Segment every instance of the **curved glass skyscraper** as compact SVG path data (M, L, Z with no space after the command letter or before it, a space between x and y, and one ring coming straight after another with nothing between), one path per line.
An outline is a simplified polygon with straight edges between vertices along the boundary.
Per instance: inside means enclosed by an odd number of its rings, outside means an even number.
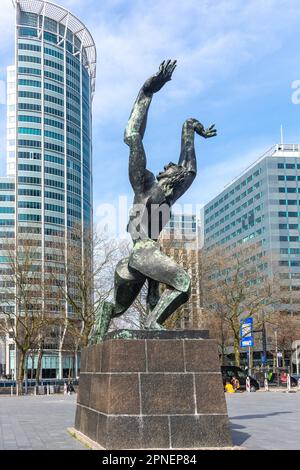
M68 233L75 226L82 231L92 231L92 143L91 108L95 85L96 63L96 50L92 36L81 21L64 8L49 2L40 0L15 0L16 20L16 32L15 65L8 67L7 145L7 178L1 178L0 189L1 221L4 216L0 229L0 236L15 238L17 247L30 240L35 240L37 266L43 277L53 262L59 261L68 239ZM56 311L55 300L48 310ZM5 253L0 259L5 264Z

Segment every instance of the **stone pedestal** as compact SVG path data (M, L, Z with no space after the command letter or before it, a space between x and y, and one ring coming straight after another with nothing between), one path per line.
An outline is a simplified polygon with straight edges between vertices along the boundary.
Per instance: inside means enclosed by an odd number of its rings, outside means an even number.
M192 331L132 332L128 333L118 332L119 339L109 334L101 344L85 348L82 352L81 366L75 428L106 449L195 449L205 447L227 447L232 446L216 341L207 339L207 332Z

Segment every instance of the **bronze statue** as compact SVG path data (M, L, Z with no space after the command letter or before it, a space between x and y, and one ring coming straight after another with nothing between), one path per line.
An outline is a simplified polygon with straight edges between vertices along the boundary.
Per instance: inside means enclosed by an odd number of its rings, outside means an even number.
M129 162L129 177L134 193L134 201L127 229L132 238L134 246L129 257L121 260L116 267L115 276L114 304L105 302L101 305L92 342L102 339L108 329L111 318L122 315L131 305L141 290L146 280L148 281L148 294L147 298L148 314L145 325L145 329L161 329L164 322L175 310L188 300L190 291L190 278L183 268L172 259L161 252L157 239L159 234L171 217L171 207L176 201L191 185L196 176L197 168L194 144L194 137L195 133L205 138L210 138L217 134L214 124L207 129L197 120L192 118L185 120L182 128L181 151L178 164L170 163L155 177L153 173L147 169L147 163L143 143L143 138L146 126L148 110L154 93L158 92L171 78L176 66L176 61L167 60L161 64L158 72L147 80L142 87L135 102L125 131L124 140L130 149ZM159 295L159 283L166 284L166 289Z

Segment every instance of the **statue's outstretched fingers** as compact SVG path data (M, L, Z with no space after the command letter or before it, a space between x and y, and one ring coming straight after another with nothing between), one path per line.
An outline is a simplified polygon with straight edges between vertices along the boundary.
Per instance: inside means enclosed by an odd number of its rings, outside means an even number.
M170 74L171 73L172 75L177 65L177 62L178 61L174 60L171 66Z
M160 64L159 68L159 72L162 72L164 68L165 64L165 60Z

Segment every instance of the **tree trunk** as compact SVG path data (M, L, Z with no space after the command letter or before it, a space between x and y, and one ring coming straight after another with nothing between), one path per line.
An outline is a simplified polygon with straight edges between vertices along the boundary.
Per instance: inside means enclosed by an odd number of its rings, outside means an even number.
M235 337L234 340L234 350L235 362L235 366L240 367L240 359L239 342L239 338Z
M43 350L43 344L41 344L39 348L38 355L37 367L36 372L36 384L39 385L41 377L42 367Z
M221 338L221 365L224 365L225 351L225 339L224 330L224 326L222 318L220 320Z
M32 381L34 377L34 363L35 355L33 354L31 354L31 367L30 380Z
M78 348L77 345L74 351L74 378L77 379L78 375Z
M26 353L25 357L24 370L24 375L23 379L24 377L25 387L25 395L29 394L28 393L28 356Z
M84 327L83 331L82 329L81 340L81 346L83 347L87 347L89 343L89 339L91 328L87 327Z
M17 386L17 393L18 395L22 395L23 389L24 368L25 362L26 354L23 350L19 351L18 366Z
M62 344L60 344L59 347L58 362L59 360L59 368L58 379L62 379L63 374L62 365Z

